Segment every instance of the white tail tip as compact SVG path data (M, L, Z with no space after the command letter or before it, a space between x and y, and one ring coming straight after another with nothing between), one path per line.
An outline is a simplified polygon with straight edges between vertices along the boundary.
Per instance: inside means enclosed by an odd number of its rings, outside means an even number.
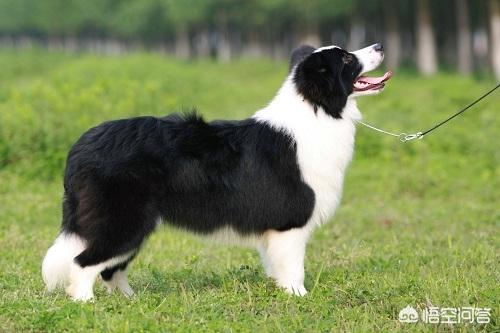
M74 258L86 248L85 243L77 234L71 234L61 233L56 239L53 245L48 250L42 264L42 275L48 291L52 291L59 286L64 287L68 284L71 264Z

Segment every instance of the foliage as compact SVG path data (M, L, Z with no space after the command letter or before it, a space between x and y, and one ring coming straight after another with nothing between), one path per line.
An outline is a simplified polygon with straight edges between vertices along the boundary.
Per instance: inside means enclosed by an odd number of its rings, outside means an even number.
M402 324L397 321L398 311L407 305L452 307L471 306L492 307L492 323L487 326L453 326L458 331L493 331L498 328L498 243L500 150L495 140L500 123L497 113L500 97L498 93L423 140L406 144L359 127L356 154L346 181L343 203L332 221L316 232L308 248L306 286L311 293L305 298L288 297L263 275L256 252L246 249L215 246L169 228L155 232L131 267L130 280L138 295L129 301L120 295L107 296L100 283L96 289L97 302L88 304L73 304L60 292L50 295L44 293L40 270L42 257L57 233L60 219L61 179L65 156L70 146L84 130L105 120L140 115L162 115L195 105L207 119L247 117L270 100L284 78L287 66L283 63L242 60L229 64L218 64L207 61L184 62L149 54L134 54L121 57L73 56L35 51L27 53L1 51L0 57L0 117L0 289L0 331L256 331L424 331L449 329L422 324ZM424 129L447 116L485 91L494 83L444 74L432 79L416 78L409 73L398 73L380 96L362 98L359 103L366 121L392 131Z
M77 36L102 37L116 37L149 41L169 38L178 31L212 27L226 24L239 31L247 32L263 28L276 32L287 32L294 26L299 29L321 25L331 25L339 18L349 18L352 13L361 13L368 21L385 2L378 0L360 1L322 0L137 0L21 0L0 0L0 35L10 35L37 34L43 36L54 36L73 37ZM409 0L395 2L394 7L401 7L406 14L411 14L411 8L407 8ZM449 0L433 4L438 9L449 10ZM474 14L484 7L484 1L471 3Z

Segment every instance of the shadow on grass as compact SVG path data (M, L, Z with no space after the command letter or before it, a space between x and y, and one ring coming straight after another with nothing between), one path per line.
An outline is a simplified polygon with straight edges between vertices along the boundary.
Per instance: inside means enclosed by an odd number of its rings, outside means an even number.
M161 271L153 268L135 275L132 279L133 286L136 291L146 293L168 293L191 292L197 293L212 290L224 290L231 289L239 285L249 284L256 285L265 283L272 284L272 281L268 278L257 268L251 268L247 266L242 266L224 272L204 271L186 268L170 272Z

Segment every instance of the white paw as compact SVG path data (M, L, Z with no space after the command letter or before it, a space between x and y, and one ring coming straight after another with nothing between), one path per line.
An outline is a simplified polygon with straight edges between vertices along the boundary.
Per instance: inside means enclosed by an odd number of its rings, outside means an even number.
M131 297L135 294L133 290L128 283L129 282L120 281L119 285L115 281L111 280L113 281L104 281L107 291L108 294L111 295L115 289L119 289L122 293L123 295L127 297Z
M108 284L113 287L113 289L116 287L121 291L124 296L129 297L133 296L134 292L130 286L125 271L117 271L113 276L112 280Z
M286 292L289 294L297 296L304 296L307 294L307 290L305 288L303 284L284 284L278 283L279 286L283 288L284 288L285 292Z
M128 283L126 285L120 286L119 287L124 296L128 297L132 297L135 293L134 292Z
M113 283L106 281L103 280L103 282L106 288L108 294L111 295L113 292L116 286Z
M295 287L290 287L286 289L287 292L296 296L305 296L307 293L307 291L304 286L297 286Z
M92 290L87 288L85 289L81 288L77 288L71 285L66 289L66 291L71 298L75 301L87 302L93 299L94 295Z

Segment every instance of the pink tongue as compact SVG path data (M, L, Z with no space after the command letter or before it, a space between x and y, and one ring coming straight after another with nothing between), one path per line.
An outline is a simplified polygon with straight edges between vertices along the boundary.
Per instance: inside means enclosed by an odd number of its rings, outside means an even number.
M379 84L384 82L391 78L393 72L389 71L382 76L378 77L373 77L361 76L356 80L358 81L362 81L366 83L373 84Z

